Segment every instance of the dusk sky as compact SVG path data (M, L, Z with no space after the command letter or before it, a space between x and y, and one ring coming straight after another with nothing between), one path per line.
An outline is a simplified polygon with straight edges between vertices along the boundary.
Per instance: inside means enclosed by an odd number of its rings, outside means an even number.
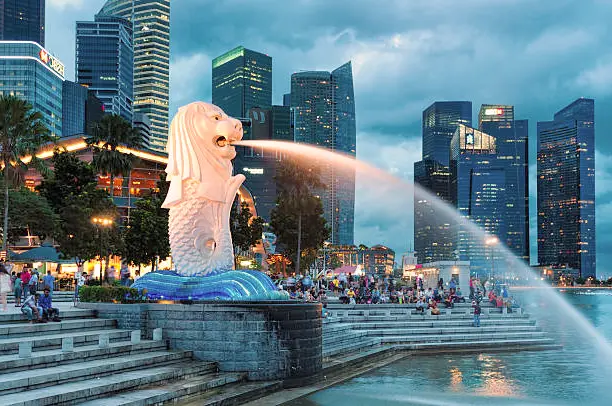
M211 101L211 59L239 44L273 57L273 102L282 105L282 95L290 91L290 74L300 70L332 70L349 60L353 61L357 123L357 154L359 158L408 180L412 180L413 164L421 155L421 111L435 100L471 100L475 117L481 104L513 104L517 119L528 119L530 123L530 190L532 263L536 256L536 121L551 120L554 113L578 97L594 97L596 109L596 166L598 275L612 276L612 233L606 233L612 225L612 39L612 0L555 0L535 2L531 0L384 0L171 0L171 116L178 106L197 100ZM408 186L405 193L383 196L358 181L355 226L355 242L370 245L381 243L391 246L401 255L412 243L412 198ZM68 79L74 80L74 41L75 21L92 19L105 0L47 0L47 48L64 62Z

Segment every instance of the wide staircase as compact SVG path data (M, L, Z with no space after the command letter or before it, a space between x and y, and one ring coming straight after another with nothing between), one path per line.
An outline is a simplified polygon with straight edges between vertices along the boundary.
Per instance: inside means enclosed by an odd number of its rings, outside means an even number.
M473 327L473 311L469 303L458 303L451 309L440 308L441 314L436 316L427 311L423 314L417 312L415 304L404 304L353 305L331 304L327 306L331 316L324 320L323 331L323 359L328 364L334 364L346 359L353 361L359 358L370 358L377 353L402 350L417 354L440 352L461 352L537 350L551 349L559 347L552 338L538 327L535 320L518 308L510 312L484 304L482 310L480 327Z
M241 400L256 398L273 389L263 384L250 383L242 384L247 375L240 373L217 373L217 364L193 359L191 352L168 350L166 342L160 338L160 331L156 331L156 339L142 339L139 331L117 329L116 320L96 319L92 311L72 308L67 305L60 305L61 322L51 322L43 324L29 324L24 317L14 309L8 313L0 313L0 405L70 405L74 404L97 405L153 405L186 401L197 396L199 405L232 404Z

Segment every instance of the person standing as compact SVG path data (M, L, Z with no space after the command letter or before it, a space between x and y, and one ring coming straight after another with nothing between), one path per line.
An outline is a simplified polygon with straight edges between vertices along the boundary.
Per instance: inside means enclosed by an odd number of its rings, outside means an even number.
M116 270L114 266L111 266L109 270L108 268L107 275L107 277L108 283L112 285L114 282L116 278Z
M21 305L22 290L22 286L21 273L17 273L13 288L14 289L15 307L20 307Z
M123 263L120 269L120 275L121 285L126 287L130 285L130 272L127 266L127 264Z
M22 291L22 295L24 299L28 297L29 295L29 282L31 278L31 274L29 268L24 268L22 272L21 271Z
M43 289L47 289L48 287L51 296L53 295L54 285L55 279L51 273L50 269L45 276L43 278Z
M86 279L86 272L79 273L78 270L75 274L75 282L74 303L75 307L76 305L79 300L79 291L81 287L85 285Z
M29 290L31 295L35 295L36 294L39 280L39 276L38 272L35 268L32 274L28 283L29 287Z
M474 310L474 317L473 326L476 327L480 327L480 320L481 308L478 302L477 301L473 301L472 304L472 306Z
M12 291L10 274L7 271L3 264L0 264L0 302L2 305L2 311L8 311L7 300L7 294Z

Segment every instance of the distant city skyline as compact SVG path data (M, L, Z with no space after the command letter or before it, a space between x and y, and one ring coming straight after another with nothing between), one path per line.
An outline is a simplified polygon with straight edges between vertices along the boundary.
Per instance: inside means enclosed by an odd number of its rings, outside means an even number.
M274 57L273 104L282 104L282 95L289 92L291 74L306 68L325 69L353 59L357 121L358 157L407 180L413 179L413 163L421 158L421 111L436 100L471 100L474 106L490 103L514 104L517 117L529 120L529 133L535 138L537 121L551 120L551 114L581 96L595 98L597 145L597 190L598 246L603 247L612 243L612 236L601 233L612 221L606 214L612 206L612 141L605 135L612 132L612 121L605 115L612 107L612 57L609 46L612 30L603 16L612 14L612 4L604 2L583 3L579 2L563 3L552 9L545 3L529 3L531 19L524 19L525 1L483 6L480 1L452 2L398 2L385 7L348 7L342 2L324 5L319 2L300 3L301 20L294 19L295 5L280 3L273 6L274 24L270 24L270 8L238 8L229 3L220 3L195 19L198 1L185 0L172 6L171 117L178 106L194 100L211 100L211 58L241 44ZM370 245L381 243L391 247L399 254L411 245L412 238L412 213L411 191L390 194L372 193L373 186L357 178L355 240ZM103 0L71 1L47 0L47 47L65 63L69 78L74 68L74 44L66 44L66 38L74 38L74 20L91 18L91 9L102 7ZM530 199L535 202L536 144L530 142ZM598 255L598 271L612 276L612 255L600 249ZM531 261L537 260L536 237L536 207L531 204ZM457 25L457 19L464 21L479 20L479 25Z

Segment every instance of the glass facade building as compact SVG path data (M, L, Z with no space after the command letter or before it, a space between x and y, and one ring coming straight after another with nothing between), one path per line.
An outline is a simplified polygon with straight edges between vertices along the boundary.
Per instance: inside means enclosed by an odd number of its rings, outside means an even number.
M351 61L331 72L313 71L294 73L291 78L291 92L290 101L293 112L293 128L295 141L314 145L343 153L354 157L356 153L356 130L354 94ZM321 197L328 226L331 230L331 243L335 245L352 245L354 240L355 182L355 170L338 168L328 163L314 161L321 168L321 181L327 187L317 192Z
M497 142L497 165L505 171L506 182L505 209L502 214L505 228L503 233L497 235L501 242L510 249L513 254L522 259L525 263L529 264L530 258L529 229L529 211L528 168L529 164L528 155L528 120L515 120L514 107L509 105L482 105L479 114L479 130L494 137Z
M0 40L5 41L30 41L35 42L45 47L45 0L0 0Z
M454 248L455 240L452 234L450 219L440 216L436 211L436 205L424 196L416 192L414 198L414 247L417 259L420 264L438 261L455 259ZM449 186L450 174L449 167L441 164L434 160L423 160L414 163L414 183L446 202L450 202L450 193Z
M170 0L107 0L98 15L117 16L127 19L132 23L134 56L133 61L133 92L134 96L133 113L145 114L151 122L151 130L150 145L151 149L161 152L165 151L168 136L169 118L169 81L170 59Z
M504 235L505 231L506 191L506 169L499 164L496 139L490 135L470 127L459 125L451 142L450 181L450 193L454 203L460 215L474 224L489 235L497 236ZM486 240L477 233L473 233L466 224L459 222L455 225L456 229L457 260L470 262L471 269L473 273L489 275L494 272L493 268L495 262L501 265L502 261L499 251L495 246L486 244Z
M44 122L54 136L62 137L62 83L64 79L64 64L37 43L20 41L0 41L0 95L12 95L25 100L31 104L33 108L42 114Z
M234 172L243 174L246 178L243 186L251 193L258 216L264 219L266 223L270 223L270 212L276 205L277 191L275 177L277 168L283 156L277 151L258 148L237 146L237 155L234 161ZM256 108L250 108L248 119L242 119L244 132L243 139L248 140L273 140L290 141L290 116L288 107L280 106L274 106L268 109Z
M77 83L91 90L105 104L105 111L111 114L118 114L131 123L133 119L134 80L132 35L131 24L126 20L122 18L102 16L96 16L94 22L81 21L76 23L76 77Z
M250 109L255 107L268 108L272 105L272 58L267 55L239 46L212 60L212 103L222 108L231 117L247 117Z
M439 101L431 104L422 114L422 161L415 162L414 169L414 183L447 202L451 200L449 186L450 173L449 169L450 151L451 140L459 124L471 126L472 118L472 103L468 101ZM417 192L414 196L414 245L418 262L423 263L456 259L454 239L449 231L450 225L448 219L436 213L436 205L428 199Z
M440 101L432 103L422 114L422 156L423 160L433 160L445 166L449 166L450 148L450 143L457 127L460 123L471 127L472 119L472 102L468 101Z
M580 98L555 114L553 121L538 122L537 176L538 236L538 258L540 266L566 266L580 270L580 274L583 278L596 277L595 200L595 152L594 99Z
M103 103L93 93L85 87L74 82L65 80L63 83L62 92L62 100L63 108L62 121L63 137L68 137L74 135L78 135L87 134L93 123L99 121L105 113L105 108Z

